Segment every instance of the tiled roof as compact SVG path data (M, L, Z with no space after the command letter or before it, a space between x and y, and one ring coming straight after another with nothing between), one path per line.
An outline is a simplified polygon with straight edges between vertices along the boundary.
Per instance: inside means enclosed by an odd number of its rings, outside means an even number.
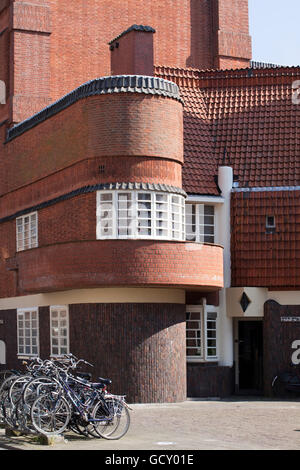
M232 197L231 211L232 221L231 242L232 246L231 257L232 286L267 287L276 289L283 288L300 289L300 265L299 260L300 226L298 222L300 214L300 190L279 190L277 191L267 191L233 192ZM275 220L275 229L266 228L266 216L273 216Z
M173 81L178 84L180 91L180 95L184 104L184 151L183 182L183 188L189 193L195 194L220 195L215 180L215 176L217 173L217 164L211 132L211 124L208 119L206 102L204 100L204 95L199 87L197 78L193 79L194 74L193 70L174 69L161 67L156 67L156 75L164 78Z
M187 192L197 194L220 195L213 177L217 174L217 160L216 162L212 138L210 132L210 124L208 121L206 113L206 107L201 90L196 88L192 89L181 87L180 93L184 103L184 157L185 163L183 167L183 187Z
M214 70L202 71L190 69L176 69L156 67L156 74L173 81L179 85L181 95L185 104L184 136L185 143L184 187L187 192L207 193L207 188L213 188L217 164L227 164L232 166L241 187L296 186L300 184L300 106L292 103L292 83L300 79L300 67L253 68L234 70Z

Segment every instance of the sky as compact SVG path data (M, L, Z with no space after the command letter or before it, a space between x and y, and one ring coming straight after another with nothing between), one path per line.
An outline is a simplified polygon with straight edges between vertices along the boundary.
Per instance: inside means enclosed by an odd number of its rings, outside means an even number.
M300 65L300 0L249 0L250 33L252 37L252 41L253 61L272 63L278 65Z

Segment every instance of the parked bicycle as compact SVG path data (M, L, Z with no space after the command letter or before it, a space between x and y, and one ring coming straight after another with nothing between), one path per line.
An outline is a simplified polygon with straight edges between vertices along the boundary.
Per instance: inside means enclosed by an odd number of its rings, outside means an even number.
M297 395L300 394L300 369L293 364L291 364L291 369L280 373L273 377L272 382L272 386L273 392L275 396L282 396L287 392L292 393Z
M83 359L77 359L74 355L70 354L59 360L50 359L43 361L39 358L26 365L27 370L25 374L12 374L3 381L0 387L0 403L2 412L0 419L10 428L19 430L24 433L34 433L43 434L48 436L61 434L70 429L87 437L101 437L107 439L118 439L125 435L130 425L130 418L129 409L124 396L113 395L107 391L107 387L112 384L110 379L99 378L99 382L91 383L91 374L76 371L80 363L93 366Z

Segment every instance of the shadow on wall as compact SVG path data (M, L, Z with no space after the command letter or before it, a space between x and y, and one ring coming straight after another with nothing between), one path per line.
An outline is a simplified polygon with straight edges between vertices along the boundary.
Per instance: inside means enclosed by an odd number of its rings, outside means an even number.
M192 68L209 69L213 68L212 38L212 9L211 0L204 0L200 3L199 0L191 0L190 10L191 26L191 48L190 55L186 61L186 66Z

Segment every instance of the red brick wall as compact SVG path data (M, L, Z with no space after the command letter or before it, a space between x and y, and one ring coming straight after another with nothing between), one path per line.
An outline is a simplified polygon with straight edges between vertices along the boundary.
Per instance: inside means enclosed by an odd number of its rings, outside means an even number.
M111 54L111 75L117 75L121 74L130 75L135 75L154 76L154 59L153 36L153 31L140 31L132 30L118 38L110 46Z
M9 116L9 107L8 102L11 89L10 88L10 71L11 73L10 58L11 53L10 49L11 45L10 32L10 13L9 8L4 8L0 13L0 80L5 82L6 90L6 105L0 104L0 123L7 119ZM6 5L3 3L3 7Z
M12 215L19 211L44 202L88 185L94 185L99 183L134 182L161 183L172 186L181 187L181 181L182 167L180 163L177 163L170 160L147 157L129 157L123 156L119 158L111 157L102 157L84 160L60 170L47 177L25 186L11 193L6 194L0 198L0 210L1 218Z
M11 83L13 90L12 115L12 122L14 123L22 121L49 104L51 100L50 87L50 50L51 14L50 5L48 0L34 0L30 2L15 0L12 2L12 18L11 31L13 48L10 62L12 70Z
M35 292L63 290L73 288L126 285L137 286L167 286L178 287L191 286L215 290L223 286L223 249L218 246L179 242L165 242L157 240L103 240L95 241L95 236L93 241L85 241L56 244L17 253L16 258L18 270L18 280L20 292L31 293Z
M153 0L149 2L142 2L138 0L112 0L107 8L107 0L77 0L75 9L69 0L52 0L52 10L53 26L51 38L51 93L52 99L56 99L86 81L101 76L110 75L110 54L108 42L117 36L133 24L139 24L151 26L155 29L154 39L155 63L160 64L180 66L208 67L212 65L210 38L210 7L209 2L201 0ZM74 41L74 31L76 31L76 41Z
M6 259L14 256L16 251L16 229L15 222L7 222L0 225L0 238L1 242L0 253L0 297L14 297L17 293L17 282L16 271L7 271Z
M112 378L111 392L118 394L126 394L129 403L152 403L159 402L163 403L178 402L186 400L186 368L185 345L185 306L176 304L87 304L83 305L70 305L69 313L70 323L70 346L74 354L78 357L82 357L94 364L96 368L88 368L96 380L99 376ZM81 334L84 327L85 335Z
M217 22L220 15L220 28L224 36L228 32L237 33L234 43L234 54L246 52L245 60L249 58L248 19L248 0L217 0L217 6L210 0L153 0L149 3L138 0L111 0L108 10L106 0L78 0L76 10L69 0L52 0L51 8L53 21L51 41L51 97L55 99L89 79L110 74L110 51L107 43L133 24L151 25L156 31L154 38L154 64L179 67L210 68L215 67L215 44L218 32L212 28L213 16ZM222 52L229 56L231 52L227 46ZM76 30L76 41L71 40ZM241 66L238 59L235 66ZM220 12L217 8L220 3Z
M114 394L125 394L129 403L179 402L186 400L186 368L185 345L185 306L177 304L140 304L78 304L69 306L70 344L70 351L78 357L83 358L92 363L95 367L82 366L81 370L92 372L94 382L100 377L111 378L112 384L108 389ZM0 338L5 341L7 349L7 364L0 369L16 368L24 370L24 366L17 357L17 315L16 310L0 311L0 320L4 320L0 325ZM50 332L49 307L39 307L39 330L40 356L45 359L50 357Z
M216 67L245 67L251 55L251 42L249 38L248 17L248 0L153 0L149 3L138 0L112 0L108 5L107 0L76 0L76 6L68 0L32 0L30 3L24 0L10 0L12 5L10 26L13 48L10 55L11 78L9 87L13 88L12 121L18 123L88 80L111 74L109 42L133 24L151 25L157 31L154 35L154 64L174 67L208 69ZM0 14L0 26L2 17L7 14L4 8ZM10 3L2 1L1 5L4 7Z
M216 42L216 46L214 66L216 68L226 69L248 67L252 54L252 49L251 38L249 35L249 23L248 0L212 0L215 4L215 33L214 37Z
M300 191L277 191L275 192L253 192L233 193L232 198L232 286L245 286L277 288L300 288L300 253L299 249L300 235ZM266 229L266 215L275 216L276 226L274 233L268 233Z
M117 93L82 99L8 142L2 144L1 177L0 184L2 195L0 206L0 219L16 213L88 185L117 182L135 182L158 183L181 187L181 170L183 154L182 104L175 100L158 96L130 93ZM39 247L57 244L96 239L96 196L95 192L64 201L38 211L39 215ZM3 255L0 261L0 269L2 276L0 292L3 297L13 296L22 290L19 272L9 268L14 268L14 260L16 247L15 220L1 224L2 239L7 239L7 246L3 244ZM70 281L69 287L81 286L80 274ZM90 268L83 257L79 263L84 270ZM2 143L4 139L4 127L2 127ZM36 285L37 290L43 289L42 285ZM53 290L53 285L45 287ZM111 284L108 278L105 285ZM126 262L130 264L130 258Z
M0 194L2 194L38 180L88 158L111 157L120 158L126 156L147 157L173 160L183 162L183 129L182 106L179 102L168 98L131 93L126 94L118 93L96 96L81 100L4 145L1 150L3 157L0 163ZM106 173L106 181L110 181L110 177ZM132 172L128 170L128 178Z

